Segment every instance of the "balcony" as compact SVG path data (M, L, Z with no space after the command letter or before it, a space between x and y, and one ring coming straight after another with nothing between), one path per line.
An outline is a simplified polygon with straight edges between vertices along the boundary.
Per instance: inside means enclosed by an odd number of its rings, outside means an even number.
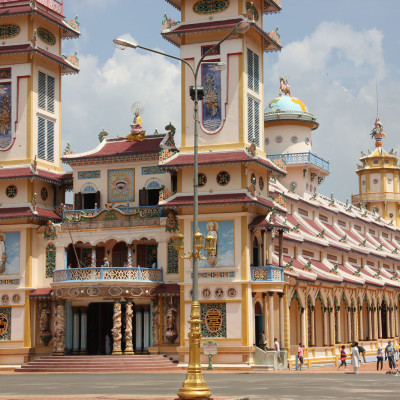
M123 227L144 226L156 226L160 225L160 216L161 212L158 206L135 207L123 206L115 208L76 210L64 210L63 215L62 230L71 230L117 228Z
M163 282L163 270L161 269L135 267L129 268L125 267L121 268L112 268L101 267L97 268L79 268L81 269L74 268L59 270L55 270L53 276L53 283L70 282L85 282L89 281L104 282L110 281L143 282Z
M275 160L281 159L288 165L292 165L305 164L310 163L327 171L328 173L330 170L330 166L329 161L327 161L313 153L309 152L302 153L293 153L281 154L267 155L268 158L274 161Z
M42 5L54 12L62 16L64 15L63 2L62 0L61 1L55 0L36 0L37 3ZM10 6L21 5L23 2L15 0L0 0L0 7L6 7L6 4L9 4ZM30 5L31 1L27 0L26 1L26 3Z
M270 266L255 266L251 267L251 280L257 282L284 282L284 268L276 266L268 265Z
M352 195L352 204L355 204L371 202L384 201L400 201L400 193L386 192L373 192L371 193L365 193L354 195Z

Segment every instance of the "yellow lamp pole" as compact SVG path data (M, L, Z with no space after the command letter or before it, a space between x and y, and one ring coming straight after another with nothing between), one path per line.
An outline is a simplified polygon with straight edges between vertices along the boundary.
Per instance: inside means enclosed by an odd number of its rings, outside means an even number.
M186 378L178 392L179 399L207 399L211 397L211 393L206 383L202 374L200 360L201 325L200 312L200 306L198 292L198 264L200 260L209 258L202 255L201 251L204 247L209 256L215 249L215 239L210 235L207 236L204 245L204 236L199 232L198 223L198 109L199 95L199 88L197 84L197 80L201 65L203 61L212 51L233 34L244 34L249 28L252 21L244 18L234 26L231 31L216 44L205 52L199 60L194 68L185 60L181 58L120 39L114 39L114 43L121 49L129 47L134 49L138 48L165 56L179 61L187 65L192 72L194 77L194 94L191 89L191 97L194 102L194 185L193 208L193 234L192 251L187 255L180 255L181 258L192 259L193 267L192 289L191 318L189 322L190 326L189 336L189 360ZM179 253L184 250L183 236L179 233L174 239L174 247Z

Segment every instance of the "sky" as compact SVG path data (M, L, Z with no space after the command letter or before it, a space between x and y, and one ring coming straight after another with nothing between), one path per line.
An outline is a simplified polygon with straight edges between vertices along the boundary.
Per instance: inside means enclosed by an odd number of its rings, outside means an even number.
M271 31L278 26L283 48L281 52L264 54L265 105L279 93L279 77L284 76L290 83L292 96L300 98L321 125L313 134L313 152L330 161L331 174L319 188L320 192L344 201L358 192L358 180L355 170L361 152L375 147L370 135L378 109L386 135L383 145L386 150L400 150L400 138L397 129L400 81L400 40L398 19L400 4L399 0L335 0L282 0L282 12L264 16L264 30ZM99 144L98 134L104 127L112 137L128 135L133 117L130 106L139 101L144 107L142 123L148 133L165 132L164 127L171 121L180 133L180 64L173 60L141 50L117 50L111 41L118 37L126 38L144 46L179 56L179 49L161 37L161 27L164 14L175 20L180 20L179 12L164 0L64 0L64 14L68 20L78 14L82 36L76 40L63 40L63 54L78 52L81 71L79 75L64 76L63 81L63 146L70 142L72 149L78 152L90 150Z

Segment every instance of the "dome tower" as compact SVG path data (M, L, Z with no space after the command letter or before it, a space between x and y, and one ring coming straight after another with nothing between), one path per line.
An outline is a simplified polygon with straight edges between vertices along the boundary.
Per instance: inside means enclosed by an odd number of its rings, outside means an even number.
M317 192L317 188L329 173L329 162L318 156L312 152L312 145L311 132L317 129L319 125L314 115L309 112L303 101L291 96L289 83L282 76L280 79L280 92L279 96L270 101L264 112L264 125L265 151L268 157L273 160L282 159L286 164L288 174L281 181L286 187L301 196L305 193L312 195Z
M386 135L383 130L383 125L377 115L374 126L370 136L375 140L375 150L367 154L361 152L360 164L356 171L359 178L359 194L352 195L352 203L357 206L363 206L367 209L379 213L385 220L392 221L399 227L400 221L399 215L400 197L399 188L400 178L400 168L397 164L398 160L396 153L392 150L388 153L382 147L382 140Z

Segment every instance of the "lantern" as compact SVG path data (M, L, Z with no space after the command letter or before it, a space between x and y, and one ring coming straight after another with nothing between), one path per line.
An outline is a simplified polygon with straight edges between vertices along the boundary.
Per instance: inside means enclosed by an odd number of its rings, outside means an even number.
M216 248L216 239L210 234L209 233L205 240L205 250L208 254L209 256L213 254L215 254Z
M184 237L179 231L177 235L176 235L172 238L173 244L174 249L178 252L179 252L184 249Z
M198 230L196 234L194 236L194 248L199 251L200 250L204 247L204 235Z

